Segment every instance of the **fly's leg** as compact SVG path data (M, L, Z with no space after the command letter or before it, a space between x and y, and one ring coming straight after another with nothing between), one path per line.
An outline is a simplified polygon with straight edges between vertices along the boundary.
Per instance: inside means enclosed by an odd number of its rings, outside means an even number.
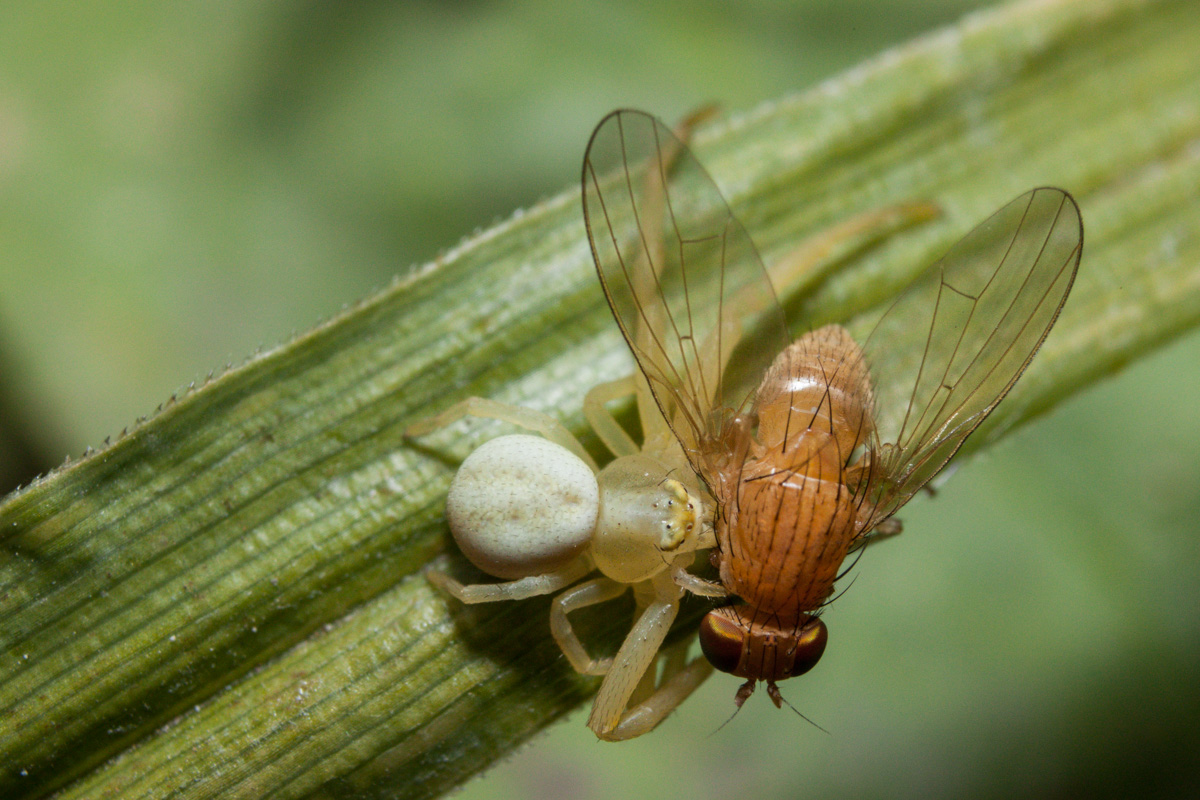
M687 571L685 566L677 563L671 568L671 578L677 586L693 594L706 597L728 597L728 592L722 584L704 579L694 575Z
M507 582L488 584L475 584L465 585L453 578L433 563L424 570L425 576L432 584L466 604L472 604L510 600L519 600L554 593L572 584L593 570L593 566L589 558L583 556L574 560L560 570L535 576L530 576Z
M600 738L613 741L635 737L653 729L711 674L712 669L703 655L680 669L681 658L675 648L666 654L662 681L656 689L650 690L654 683L654 663L664 639L678 612L681 592L667 573L662 572L652 580L652 594L617 654L593 705L588 725ZM638 589L645 591L643 583Z
M607 409L607 403L620 398L634 395L636 391L634 375L617 380L596 385L586 393L583 404L583 411L589 424L606 447L617 457L632 455L639 452L638 446Z
M470 416L507 422L542 435L547 439L567 449L591 467L594 472L598 470L596 463L572 434L558 421L547 415L532 409L502 403L487 398L471 397L456 404L436 416L413 423L404 432L405 437L419 437L449 425L466 416Z
M550 619L552 635L574 669L581 674L594 675L603 675L607 673L612 662L612 658L596 659L591 657L573 629L567 616L572 611L616 598L626 590L628 586L608 578L597 578L563 592L552 602Z
M903 529L901 520L891 517L887 519L882 521L874 530L871 535L873 540L893 537L901 533Z
M889 517L878 524L872 531L859 537L851 546L849 552L853 552L876 542L895 537L903 531L902 521L893 517Z

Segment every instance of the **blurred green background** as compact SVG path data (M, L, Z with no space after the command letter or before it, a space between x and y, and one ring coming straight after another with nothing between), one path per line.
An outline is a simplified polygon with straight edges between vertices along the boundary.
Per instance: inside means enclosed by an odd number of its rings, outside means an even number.
M576 4L529 0L523 2L301 3L5 3L0 10L0 486L7 489L114 434L189 382L305 328L502 216L574 184L586 138L597 119L616 105L644 106L669 120L706 101L737 111L801 89L913 35L953 20L980 2L739 2ZM654 734L624 745L598 744L577 714L468 787L463 798L942 796L1193 796L1200 787L1200 358L1200 337L1193 335L1079 397L962 469L934 501L919 499L905 512L906 534L866 555L852 589L828 612L832 646L816 672L783 686L787 697L830 735L757 696L727 725L737 680L717 677Z

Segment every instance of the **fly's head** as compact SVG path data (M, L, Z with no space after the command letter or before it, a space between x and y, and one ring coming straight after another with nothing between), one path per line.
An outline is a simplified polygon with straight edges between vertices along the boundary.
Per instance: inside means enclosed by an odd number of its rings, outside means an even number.
M743 605L718 608L708 613L700 625L699 638L703 653L716 669L747 680L735 697L738 707L751 694L757 681L767 681L769 694L777 707L781 704L775 682L809 672L814 667L825 650L828 636L826 626L816 615L804 614L792 622L783 622L776 616Z

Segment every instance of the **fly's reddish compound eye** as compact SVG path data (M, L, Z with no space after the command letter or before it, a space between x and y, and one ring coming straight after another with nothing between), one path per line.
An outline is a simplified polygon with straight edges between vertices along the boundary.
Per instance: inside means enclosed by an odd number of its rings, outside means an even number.
M702 619L699 631L699 640L702 651L714 668L727 673L736 674L742 658L745 636L743 629L727 618L714 612L710 612Z
M824 652L828 641L827 626L818 618L811 618L799 631L796 637L796 646L791 673L793 677L808 672L817 664Z

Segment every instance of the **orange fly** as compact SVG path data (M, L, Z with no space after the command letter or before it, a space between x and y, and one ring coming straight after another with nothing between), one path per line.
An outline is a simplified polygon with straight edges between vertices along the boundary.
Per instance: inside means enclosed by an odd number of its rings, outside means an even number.
M750 238L700 164L659 120L642 112L620 110L600 121L589 143L583 170L584 211L591 249L610 307L665 418L714 502L719 577L732 603L708 612L700 626L701 649L716 668L745 679L735 698L739 706L762 680L777 707L782 703L776 682L811 670L824 651L828 632L819 615L831 597L845 557L874 539L900 532L894 513L933 478L1012 387L1045 339L1068 295L1082 252L1082 221L1073 198L1060 188L1035 188L1004 206L950 249L883 313L861 346L843 326L828 325L792 340L768 275Z

